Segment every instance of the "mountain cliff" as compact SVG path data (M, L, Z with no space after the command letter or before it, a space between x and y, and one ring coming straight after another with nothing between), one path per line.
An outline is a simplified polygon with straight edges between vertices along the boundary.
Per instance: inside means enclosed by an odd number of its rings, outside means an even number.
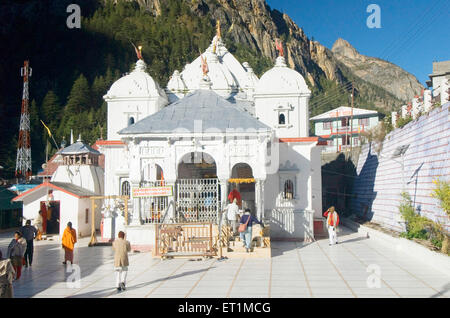
M409 101L416 95L419 95L423 87L419 82L416 77L394 64L380 59L363 55L359 53L356 49L343 39L339 38L334 44L331 51L332 51L336 59L348 67L355 75L364 80L375 85L383 88L394 95L400 100Z
M25 59L30 59L33 74L30 84L30 107L33 171L39 169L45 157L46 134L40 122L41 118L51 130L55 140L68 139L72 128L75 135L82 134L84 140L90 143L105 135L106 107L102 97L113 82L132 67L136 60L130 41L143 45L143 52L150 74L164 87L175 69L179 70L192 61L210 44L215 32L216 22L220 21L223 39L229 51L241 62L248 61L258 76L273 66L277 54L274 43L277 38L282 41L287 62L304 76L311 90L310 116L350 103L351 82L356 86L355 107L375 109L385 113L404 103L402 99L417 91L413 76L389 63L360 55L349 46L337 45L333 51L310 39L288 15L270 8L264 0L49 0L45 1L31 0L16 1L6 0L0 3L0 42L5 44L0 53L0 132L3 137L0 141L0 164L5 167L2 174L9 177L14 171L22 86L18 71ZM81 29L71 29L66 26L67 6L74 2L80 4L82 17ZM411 90L400 83L388 83L388 76L410 78ZM362 72L364 57L373 68ZM377 80L378 73L384 78ZM49 155L56 151L53 146Z
M269 7L264 0L184 0L194 14L210 19L212 24L219 20L225 37L232 43L237 43L251 49L272 61L276 58L277 54L274 44L276 37L284 42L286 59L289 66L300 72L307 80L313 91L311 113L314 114L335 107L340 103L347 103L348 99L343 95L348 95L350 89L349 80L358 85L359 101L359 107L376 108L384 112L388 112L421 92L422 87L415 77L397 66L391 63L359 54L349 43L339 38L331 51L318 42L310 40L301 28L287 15ZM157 16L161 14L161 5L160 0L135 0L142 6Z

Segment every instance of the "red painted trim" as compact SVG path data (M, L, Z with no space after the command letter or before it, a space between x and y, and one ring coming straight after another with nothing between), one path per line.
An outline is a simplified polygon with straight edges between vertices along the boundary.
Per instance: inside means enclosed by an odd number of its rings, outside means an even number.
M296 138L279 138L279 142L315 142L319 141L319 137L300 137Z
M84 198L82 197L70 192L71 191L66 190L48 182L44 182L38 186L31 189L19 195L12 199L14 202L23 197L35 191L44 187L50 187L56 190L58 190L65 193L73 196L77 198Z
M99 146L112 145L124 145L126 144L119 140L97 140L93 146L95 145Z

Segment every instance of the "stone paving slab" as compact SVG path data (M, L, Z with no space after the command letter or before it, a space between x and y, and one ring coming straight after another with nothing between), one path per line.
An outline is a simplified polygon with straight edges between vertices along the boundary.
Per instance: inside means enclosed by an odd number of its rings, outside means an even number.
M341 228L338 245L329 246L326 238L312 243L294 242L272 242L271 259L253 258L231 258L220 262L216 259L193 261L186 259L161 260L157 258L152 258L151 253L130 253L130 264L127 279L127 290L119 293L114 287L113 253L110 246L87 247L89 238L80 238L75 251L75 264L79 266L81 278L78 286L66 284L68 280L74 273L61 264L64 254L57 240L35 242L35 260L32 268L24 268L21 279L14 282L15 296L23 298L34 297L38 298L75 297L89 298L102 297L121 298L136 297L163 298L170 297L211 298L243 297L258 298L264 297L289 298L331 297L335 298L422 297L450 297L450 275L438 273L424 263L419 263L404 251L389 247L372 238L366 238L345 228ZM5 255L12 233L0 233L0 248ZM379 283L375 286L367 284L375 280Z

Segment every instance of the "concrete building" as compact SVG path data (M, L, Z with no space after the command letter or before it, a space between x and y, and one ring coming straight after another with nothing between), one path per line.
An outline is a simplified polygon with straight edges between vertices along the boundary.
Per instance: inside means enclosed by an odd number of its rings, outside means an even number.
M77 142L59 151L56 157L62 160L57 166L56 170L52 175L50 181L46 181L39 185L15 197L13 201L18 202L23 201L23 211L24 223L26 219L35 220L41 209L44 222L44 230L47 234L62 235L65 228L68 222L72 222L74 228L80 237L90 235L92 218L91 213L91 202L90 197L103 194L104 190L104 171L99 165L99 160L100 153L82 142L81 137ZM101 215L97 213L94 221L97 227L100 225Z
M363 109L357 108L353 108L353 112L351 107L342 106L311 118L311 121L314 122L315 131L315 135L320 137L326 140L327 146L324 151L329 152L339 152L347 148L352 144L352 146L360 146L360 134L378 125L379 119L379 115L377 111ZM353 115L353 121L351 119Z

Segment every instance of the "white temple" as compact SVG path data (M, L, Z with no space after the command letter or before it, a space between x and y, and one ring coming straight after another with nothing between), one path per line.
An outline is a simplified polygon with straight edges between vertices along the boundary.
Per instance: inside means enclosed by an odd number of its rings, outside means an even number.
M202 55L186 66L182 72L174 71L165 90L146 72L146 63L138 59L134 70L114 83L104 97L108 105L107 139L96 143L99 151L105 155L104 195L130 195L129 220L117 222L105 219L104 237L114 236L118 227L126 229L128 238L133 245L154 245L153 223L161 222L217 222L221 211L227 207L229 193L235 188L242 197L242 208L249 207L259 219L270 225L270 235L274 238L309 239L314 235L314 218L321 218L321 145L317 137L309 137L308 101L311 94L302 75L288 67L282 54L276 59L275 66L258 79L248 63L241 64L224 46L219 33ZM108 214L106 218L115 217Z

